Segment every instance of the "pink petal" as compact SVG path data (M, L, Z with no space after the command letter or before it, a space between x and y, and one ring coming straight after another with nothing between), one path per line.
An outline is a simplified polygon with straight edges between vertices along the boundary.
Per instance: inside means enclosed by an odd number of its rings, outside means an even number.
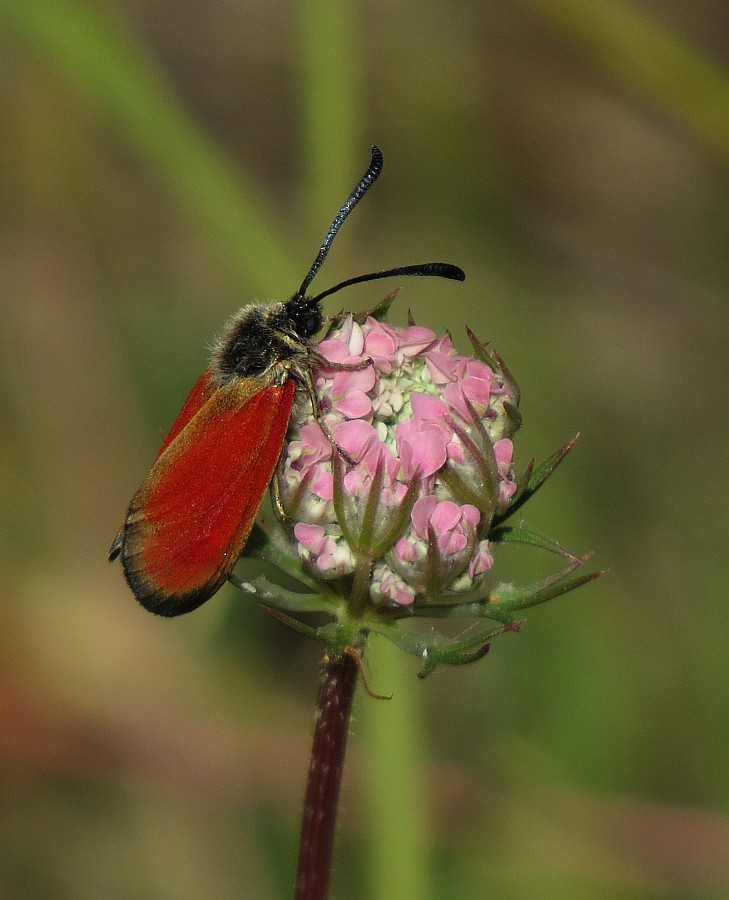
M361 468L355 468L345 473L343 481L345 489L350 494L355 497L360 497L369 490L371 484L371 480Z
M495 442L493 446L494 454L501 472L507 472L511 464L513 455L513 443L508 437Z
M310 488L313 494L323 500L333 500L333 474L320 466L315 476L312 480Z
M446 355L454 355L456 352L454 348L450 334L447 333L436 341L431 349L435 352L440 352Z
M327 540L324 527L320 525L314 525L302 523L297 523L294 527L294 534L298 542L306 549L316 555L323 550Z
M448 405L449 409L456 413L462 419L468 421L472 418L465 403L460 385L458 382L447 384L443 392L443 397Z
M317 350L324 358L333 363L340 364L350 355L346 344L340 340L331 337L317 344Z
M337 561L334 555L334 551L336 550L336 544L332 541L332 547L327 549L328 552L320 555L316 561L317 568L322 572L328 572L335 568Z
M449 411L447 406L443 401L436 397L416 391L413 391L410 396L411 405L413 412L413 418L425 421L437 422L449 418Z
M481 518L481 514L477 507L470 504L466 504L461 507L462 516L464 521L473 526L477 526L479 523Z
M400 538L395 545L394 550L396 557L401 561L409 563L414 563L417 559L419 555L417 549L413 543L405 538Z
M395 590L395 595L393 598L396 603L401 606L407 606L413 604L415 598L413 592L409 591L402 587L398 586Z
M417 470L413 458L413 445L408 439L397 442L397 447L404 477L409 478L413 478Z
M362 391L355 390L351 392L342 399L334 402L334 408L345 416L350 419L359 419L364 418L370 415L372 411L372 402L368 395Z
M348 315L343 321L341 325L324 340L317 345L317 350L326 359L335 363L341 363L348 357L361 358L363 345L363 336L361 327L353 321L352 315Z
M484 363L480 360L468 358L465 367L465 375L475 377L490 383L493 377L493 371Z
M304 452L312 455L317 459L330 458L332 449L331 445L318 422L313 421L303 425L299 430L299 434Z
M396 347L399 342L400 329L376 318L369 316L366 321L364 328L366 337L371 334L383 334L389 336Z
M331 388L331 394L337 397L341 397L352 391L357 390L367 392L373 388L377 379L377 375L373 365L362 369L357 369L338 371L333 376Z
M427 540L428 536L428 526L431 516L439 501L434 495L428 495L418 499L415 503L411 512L411 520L414 530L419 537Z
M489 551L489 545L487 541L481 541L478 546L477 551L470 563L468 568L469 574L472 578L484 573L492 568L493 564L493 557Z
M393 338L384 332L374 331L370 331L365 338L365 354L375 359L380 358L391 359L394 354L396 348L396 344Z
M476 377L467 377L458 382L447 385L443 393L444 398L451 408L465 421L469 421L474 417L469 408L470 405L478 415L482 415L488 409L491 393L490 383Z
M413 419L406 419L398 424L396 427L396 441L406 441L410 442L416 440L418 435L420 432L420 425Z
M440 501L434 511L431 517L431 521L436 533L439 535L451 530L461 521L461 508L454 501Z
M341 423L336 426L334 433L335 441L354 459L359 461L373 443L380 443L377 433L373 426L362 420L358 419Z
M392 601L399 605L409 605L413 603L414 599L414 594L402 580L392 572L385 571L375 573L375 582L374 587L377 594L382 597Z
M431 349L425 353L425 357L431 377L436 384L446 384L455 380L457 376L456 366L452 358L443 353Z
M468 376L460 382L461 388L464 394L470 401L474 405L480 406L484 409L488 407L490 396L490 380L486 380L473 376Z
M466 548L468 543L467 538L463 534L451 532L447 532L438 538L438 546L441 553L445 555L455 555L462 552Z
M403 355L407 358L411 358L419 354L432 344L436 339L436 334L429 329L418 326L412 326L407 328L400 334L399 347Z
M389 508L393 508L400 504L404 501L407 490L407 486L401 482L395 481L391 487L383 489L382 496L384 505ZM398 470L401 467L398 461Z
M386 444L380 442L377 446L377 448L373 445L366 460L368 467L371 466L371 471L373 475L378 462L383 466L383 474L386 482L394 480L399 474L401 470L401 462ZM375 457L375 448L378 454Z
M360 357L363 355L364 345L365 340L362 327L349 316L347 322L347 329L342 328L343 334L343 338L346 342L350 355Z
M447 446L447 453L449 459L457 463L462 463L464 459L463 447L459 441L450 441Z
M403 470L407 478L417 475L422 479L427 478L442 468L446 461L447 455L446 447L450 436L450 432L435 424L430 424L415 430L409 429L410 433L407 437L402 433L406 430L399 426L396 430L396 442L403 465Z

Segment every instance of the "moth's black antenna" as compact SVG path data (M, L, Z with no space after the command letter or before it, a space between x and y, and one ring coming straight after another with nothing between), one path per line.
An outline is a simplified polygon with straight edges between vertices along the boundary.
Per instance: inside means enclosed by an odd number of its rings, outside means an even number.
M458 267L451 264L439 262L431 262L431 263L403 266L351 278L340 283L309 299L310 303L317 303L326 297L346 287L359 283L395 276L429 276L440 277L460 281L465 280L465 273Z
M329 227L317 256L297 293L302 298L325 259L335 236L349 214L381 174L383 166L383 154L379 147L373 145L371 153L371 161L367 170L339 211Z

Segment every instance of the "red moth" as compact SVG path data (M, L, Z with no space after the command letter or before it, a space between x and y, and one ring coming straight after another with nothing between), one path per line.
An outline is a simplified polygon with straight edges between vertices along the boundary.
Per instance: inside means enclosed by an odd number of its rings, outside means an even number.
M442 262L400 267L351 278L315 296L306 297L306 291L326 257L335 236L347 216L380 175L383 164L382 151L373 146L370 166L330 225L317 256L298 291L286 302L247 305L232 317L214 349L210 364L193 388L161 448L151 470L130 503L123 526L111 545L109 560L120 557L127 582L138 601L151 612L168 617L192 611L211 597L227 579L241 554L280 457L297 392L308 391L314 415L318 415L311 371L323 363L311 343L323 323L320 300L349 285L392 276L434 276L462 280L466 277L460 268Z

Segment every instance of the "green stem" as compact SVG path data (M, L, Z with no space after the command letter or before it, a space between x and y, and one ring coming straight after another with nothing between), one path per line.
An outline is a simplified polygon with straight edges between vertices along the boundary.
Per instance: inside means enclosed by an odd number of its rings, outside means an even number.
M355 620L361 619L369 600L369 589L372 564L368 555L361 554L357 556L352 587L350 595L348 612L351 618Z

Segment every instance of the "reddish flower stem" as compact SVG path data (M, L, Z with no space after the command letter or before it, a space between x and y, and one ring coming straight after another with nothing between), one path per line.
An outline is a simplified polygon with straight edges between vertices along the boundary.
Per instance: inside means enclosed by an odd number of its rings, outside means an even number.
M344 653L334 658L325 657L319 690L316 721L302 823L295 900L326 900L328 895L339 794L349 727L352 702L357 681L358 667L353 654Z

